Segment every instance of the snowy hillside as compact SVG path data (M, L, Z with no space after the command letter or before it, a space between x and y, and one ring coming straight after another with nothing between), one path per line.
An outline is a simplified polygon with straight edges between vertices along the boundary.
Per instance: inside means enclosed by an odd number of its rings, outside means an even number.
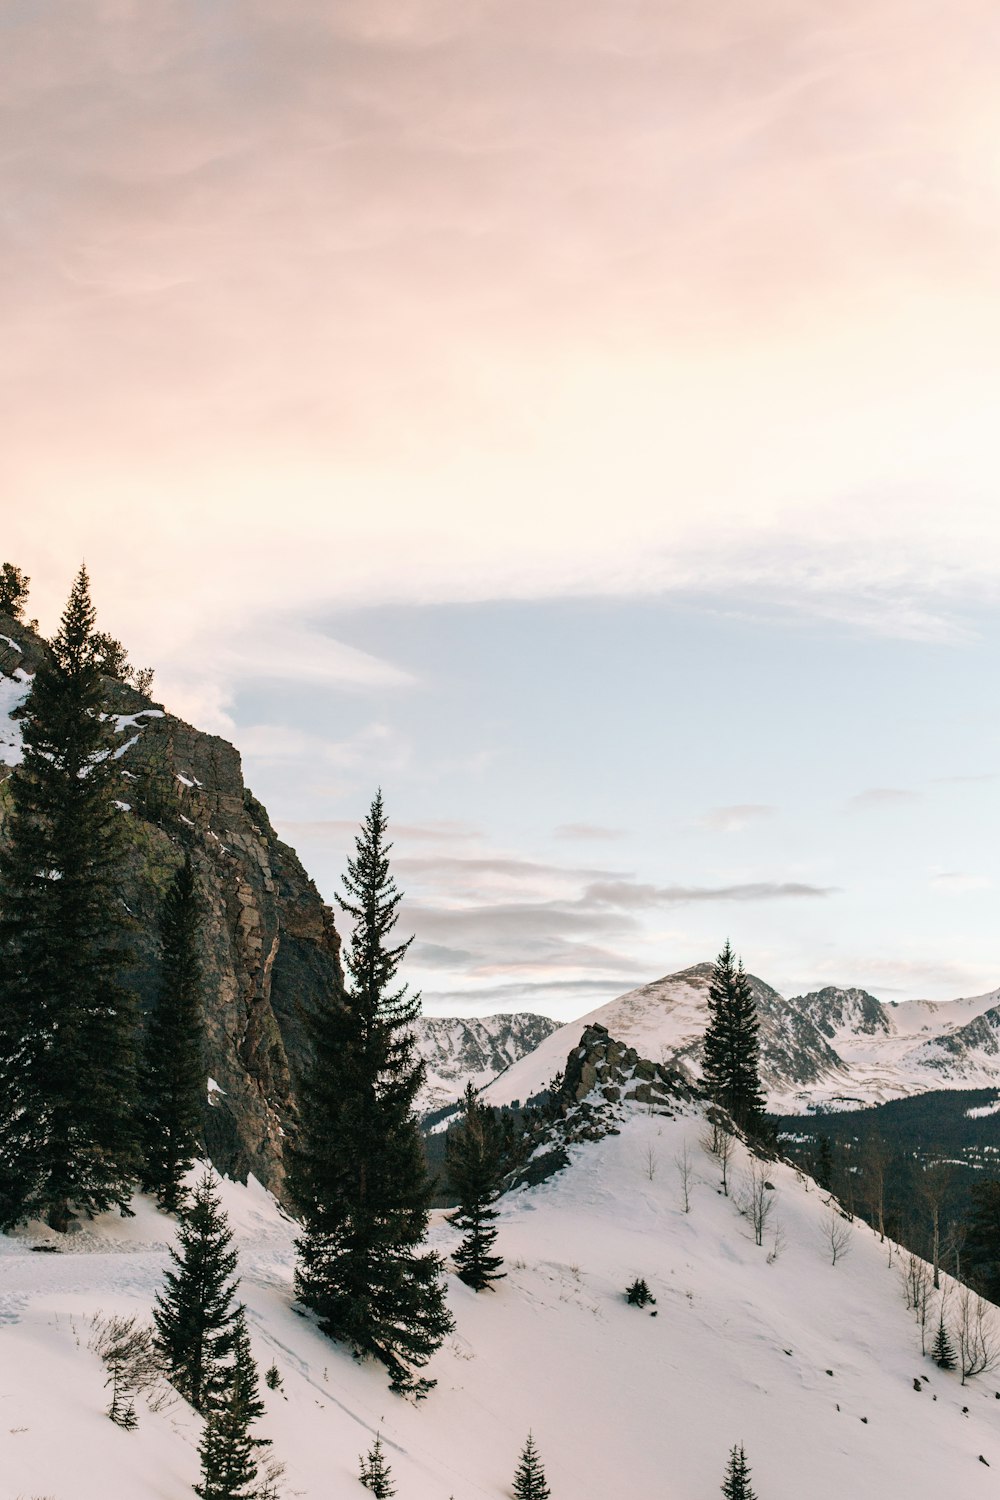
M846 1227L851 1253L831 1265L823 1195L788 1167L767 1167L772 1215L760 1247L733 1200L718 1193L716 1169L699 1145L702 1121L692 1114L674 1119L639 1111L613 1137L571 1148L572 1164L561 1176L504 1202L500 1234L510 1273L495 1293L477 1296L449 1277L457 1331L430 1366L440 1385L419 1407L389 1394L380 1368L357 1365L291 1310L292 1227L261 1188L224 1185L224 1200L239 1237L243 1282L258 1363L279 1365L284 1390L267 1392L266 1431L287 1468L284 1494L297 1500L361 1500L356 1461L379 1428L401 1500L503 1500L528 1428L534 1432L555 1500L618 1500L643 1494L665 1500L715 1500L729 1446L744 1440L760 1500L829 1500L946 1493L958 1500L992 1494L1000 1464L994 1380L985 1376L964 1386L920 1355L918 1334L884 1247L860 1222ZM51 1255L33 1253L31 1236L0 1239L0 1500L45 1496L57 1500L190 1500L200 1422L177 1398L154 1414L141 1405L138 1431L122 1432L104 1416L103 1370L87 1343L97 1311L148 1314L174 1224L141 1201L135 1220L104 1219ZM623 1288L641 1275L657 1298L656 1317L625 1304ZM686 1145L694 1161L689 1214L682 1211L676 1159ZM443 1252L454 1244L454 1232L439 1222L434 1235ZM747 1167L742 1154L731 1176L738 1192Z
M862 990L832 987L788 1000L755 976L750 976L761 1022L762 1074L770 1108L779 1113L800 1113L816 1107L851 1108L934 1089L1000 1086L1000 991L940 1004L921 1000L886 1005ZM707 992L712 966L705 962L629 992L553 1033L531 1054L511 1067L486 1090L486 1097L495 1105L527 1100L546 1088L586 1025L596 1022L647 1057L678 1066L695 1076L699 1074L701 1041L707 1022Z
M472 1019L420 1016L415 1026L418 1048L427 1063L426 1083L415 1105L419 1113L426 1113L457 1100L469 1081L479 1090L507 1067L535 1049L560 1024L550 1018L530 1013L510 1013Z

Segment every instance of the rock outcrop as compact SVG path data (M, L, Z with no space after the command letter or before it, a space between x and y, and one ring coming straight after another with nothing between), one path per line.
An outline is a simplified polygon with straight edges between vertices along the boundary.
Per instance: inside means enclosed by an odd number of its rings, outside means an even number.
M239 753L226 741L193 728L123 683L106 681L121 770L120 806L127 821L127 857L122 873L122 897L135 918L133 983L147 1012L154 1002L159 981L158 922L163 895L187 847L193 855L204 903L200 937L206 992L206 1031L209 1083L205 1105L206 1144L217 1167L241 1180L251 1173L273 1191L282 1191L282 1136L294 1113L295 1080L307 1056L305 1017L317 1006L342 993L340 943L333 917L292 849L278 838L264 809L245 786ZM0 615L0 837L7 799L2 783L20 758L20 737L16 711L45 652L45 642L19 622Z
M568 1146L618 1133L620 1123L632 1108L672 1117L706 1098L703 1090L684 1073L668 1065L642 1058L636 1049L614 1039L603 1025L594 1022L585 1027L578 1045L569 1053L564 1071L549 1094L538 1101L526 1118L528 1136L524 1160L504 1184L507 1190L544 1181L569 1163Z

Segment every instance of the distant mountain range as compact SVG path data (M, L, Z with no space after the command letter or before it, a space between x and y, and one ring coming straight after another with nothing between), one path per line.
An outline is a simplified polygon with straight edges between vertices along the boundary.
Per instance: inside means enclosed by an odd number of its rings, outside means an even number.
M1000 1086L1000 990L943 1003L925 1001L883 1002L861 989L829 987L788 1000L759 978L750 976L761 1022L763 1080L771 1110L783 1114L857 1108L934 1089ZM700 1071L701 1042L707 1022L707 993L713 965L703 962L629 992L548 1035L532 1052L506 1069L486 1090L486 1097L496 1104L523 1102L546 1089L551 1078L562 1069L584 1026L595 1021L650 1060L675 1064L696 1078Z
M560 1026L553 1018L529 1013L510 1013L472 1019L420 1016L415 1029L418 1048L428 1064L425 1085L417 1101L418 1112L428 1113L457 1099L470 1081L476 1089L482 1088L500 1073L533 1051Z

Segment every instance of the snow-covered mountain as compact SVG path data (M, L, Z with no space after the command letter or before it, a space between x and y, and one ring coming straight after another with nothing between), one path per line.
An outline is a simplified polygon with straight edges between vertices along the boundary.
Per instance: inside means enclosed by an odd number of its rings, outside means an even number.
M414 1028L418 1048L427 1063L426 1081L416 1105L419 1112L426 1113L457 1100L469 1081L479 1090L498 1074L533 1050L560 1025L549 1017L529 1013L508 1013L472 1019L425 1016L419 1018Z
M523 1103L546 1088L586 1025L597 1023L608 1029L612 1036L636 1049L641 1056L676 1066L695 1076L699 1073L702 1040L707 1023L707 994L713 966L707 961L631 991L552 1033L533 1053L507 1070L487 1089L485 1097L495 1104ZM842 1062L808 1014L752 974L750 980L761 1021L762 1075L770 1097L801 1089L811 1091L821 1086L835 1086L847 1076Z
M863 991L829 988L790 1000L825 1034L847 1070L841 1081L824 1080L817 1089L793 1092L780 1105L792 1113L812 1106L855 1107L934 1089L991 1087L1000 1084L1000 990L940 1003L920 1000L883 1003Z
M666 1500L716 1500L729 1447L743 1441L761 1500L869 1500L945 1493L957 1500L989 1495L1000 1465L994 1376L961 1383L920 1355L919 1330L904 1303L896 1260L864 1224L831 1219L823 1194L789 1167L769 1163L764 1194L770 1216L759 1245L739 1207L748 1191L749 1161L741 1146L730 1173L733 1197L720 1194L717 1167L702 1149L703 1121L691 1109L673 1118L636 1108L613 1136L569 1148L570 1166L556 1178L503 1200L498 1229L508 1274L494 1292L477 1296L450 1275L448 1297L458 1327L428 1369L439 1385L420 1406L390 1395L380 1367L358 1364L292 1310L293 1226L259 1186L222 1185L235 1232L255 1354L262 1369L276 1363L283 1387L262 1392L268 1410L261 1429L286 1467L284 1500L357 1500L359 1458L379 1431L400 1500L504 1500L529 1427L543 1460L554 1500L614 1500L642 1494ZM138 1429L124 1433L106 1418L105 1371L89 1346L95 1314L148 1316L176 1225L140 1199L134 1220L105 1217L48 1256L32 1252L50 1231L0 1238L0 1500L43 1496L58 1500L189 1500L198 1471L199 1418L175 1396L153 1411L140 1399ZM644 1311L626 1305L624 1290L637 1276L647 1280L657 1305ZM432 1241L444 1255L455 1247L456 1234L439 1215ZM832 1265L829 1224L842 1228L848 1250ZM684 1211L677 1160L690 1158L689 1212Z
M1000 990L941 1004L919 1000L885 1004L863 990L830 987L788 1000L760 979L750 975L761 1021L762 1075L770 1108L779 1113L801 1113L816 1108L852 1108L933 1089L1000 1087ZM707 991L713 965L705 962L631 991L553 1033L535 1051L509 1068L485 1092L495 1105L524 1102L545 1089L585 1026L596 1022L645 1056L699 1075L702 1038L707 1024Z

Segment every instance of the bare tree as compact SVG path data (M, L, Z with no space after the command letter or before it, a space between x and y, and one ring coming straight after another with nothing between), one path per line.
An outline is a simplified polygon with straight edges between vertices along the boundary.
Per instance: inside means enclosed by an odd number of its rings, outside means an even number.
M886 1175L891 1159L891 1154L883 1138L876 1132L872 1132L865 1139L862 1147L861 1158L862 1183L865 1200L873 1226L877 1230L881 1242L885 1241L885 1197Z
M707 1154L715 1160L721 1172L721 1186L724 1195L729 1196L728 1181L729 1167L734 1155L736 1144L734 1136L726 1128L719 1111L711 1110L709 1117L709 1129L703 1136L700 1143Z
M644 1156L644 1172L650 1181L654 1180L658 1163L658 1157L653 1144L647 1144Z
M675 1164L677 1168L679 1177L683 1210L685 1214L690 1213L690 1190L692 1175L692 1161L687 1141L685 1138L681 1152L675 1156Z
M935 1289L940 1289L941 1210L954 1175L952 1166L945 1162L934 1162L925 1166L919 1178L918 1193L931 1220L933 1283Z
M98 1313L92 1321L91 1347L101 1358L108 1373L105 1384L111 1386L111 1401L107 1414L115 1424L129 1430L137 1425L134 1398L141 1393L154 1396L162 1375L162 1360L153 1342L152 1329L138 1323L135 1317L103 1316ZM160 1407L155 1398L151 1403L154 1410Z
M831 1263L835 1266L838 1260L846 1257L851 1247L851 1231L850 1224L834 1206L830 1204L823 1219L821 1229L823 1241L831 1256Z
M763 1244L764 1233L773 1210L774 1203L772 1186L767 1180L764 1163L753 1157L743 1183L737 1207L752 1225L755 1243L759 1246Z
M972 1376L992 1370L1000 1363L1000 1345L994 1309L981 1297L963 1284L958 1290L954 1328L960 1363L962 1385Z
M920 1329L921 1339L921 1353L926 1354L926 1334L932 1290L932 1275L931 1268L927 1261L910 1251L901 1260L900 1273L907 1308L912 1311Z

